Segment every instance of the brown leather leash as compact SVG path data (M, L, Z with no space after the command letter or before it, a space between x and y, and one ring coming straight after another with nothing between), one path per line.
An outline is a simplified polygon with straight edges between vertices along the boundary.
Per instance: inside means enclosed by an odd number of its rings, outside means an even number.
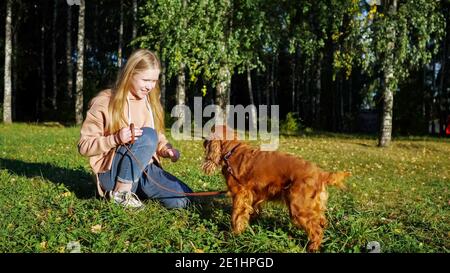
M174 193L179 195L190 196L211 196L223 194L227 193L227 191L214 191L196 192L188 193L175 191L162 185L155 180L151 178L145 169L144 164L138 160L131 150L126 144L122 144L128 151L129 153L142 169L147 178L154 183L159 187L169 192ZM132 122L130 125L131 134L131 139L130 144L134 144L135 140L134 124Z

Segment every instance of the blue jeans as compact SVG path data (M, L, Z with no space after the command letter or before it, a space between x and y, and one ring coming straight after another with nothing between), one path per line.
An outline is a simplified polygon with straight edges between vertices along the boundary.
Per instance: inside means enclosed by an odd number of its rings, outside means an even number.
M116 150L112 165L111 170L99 174L99 179L102 187L106 192L114 189L116 181L132 184L132 192L136 193L140 198L145 199L149 198L159 200L166 208L184 208L188 206L190 202L190 198L176 192L187 193L193 192L188 186L174 176L160 168L160 167L153 163L143 166L141 164L147 164L156 150L158 142L158 137L156 131L152 128L144 127L142 136L137 139L134 144L128 146L134 155L141 163L136 162L135 158L130 155L127 149L123 146L119 146ZM149 179L142 168L143 167L151 179Z

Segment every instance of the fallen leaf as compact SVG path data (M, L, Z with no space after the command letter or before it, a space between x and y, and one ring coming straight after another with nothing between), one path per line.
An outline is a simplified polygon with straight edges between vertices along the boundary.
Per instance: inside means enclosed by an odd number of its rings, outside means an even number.
M71 196L71 192L65 192L61 195L64 197L68 197Z
M43 249L47 249L48 245L48 242L46 241L44 241L40 243L40 247Z
M98 225L95 225L91 227L91 231L92 233L96 233L96 234L101 232L102 226L100 224L96 224Z

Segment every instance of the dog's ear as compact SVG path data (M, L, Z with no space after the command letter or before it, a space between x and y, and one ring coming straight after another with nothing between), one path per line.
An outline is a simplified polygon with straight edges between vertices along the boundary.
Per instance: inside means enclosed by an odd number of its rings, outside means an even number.
M221 141L219 140L210 140L206 139L203 144L205 148L205 157L204 161L202 165L202 168L205 173L209 175L213 173L216 168L216 167L220 165L221 157Z
M204 148L206 149L207 146L209 141L208 139L204 138L203 145Z
M206 143L206 145L209 145L208 149L208 156L210 160L211 160L218 165L220 163L221 157L221 141L219 140L211 140Z

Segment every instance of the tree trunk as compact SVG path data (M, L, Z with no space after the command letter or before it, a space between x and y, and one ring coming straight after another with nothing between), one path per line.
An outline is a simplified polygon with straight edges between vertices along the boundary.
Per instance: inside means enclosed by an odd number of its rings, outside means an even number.
M216 103L220 108L223 112L224 116L220 117L223 118L222 122L225 122L226 114L227 116L226 110L226 106L230 104L229 100L229 96L231 83L231 75L229 69L227 65L222 65L222 66L219 71L219 81L217 85L216 86Z
M255 82L256 92L256 102L258 105L262 105L261 91L259 82L259 78L260 74L259 73L259 69L257 69L256 72Z
M45 34L46 30L45 25L45 4L43 4L43 9L44 9L42 18L41 35L41 42L40 63L40 68L41 86L40 107L40 111L41 118L46 109L46 79L45 58Z
M331 91L331 100L330 105L331 105L332 123L332 127L331 127L333 132L336 132L337 117L336 98L337 89L336 88L336 82L329 82Z
M98 2L97 1L93 1L92 5L94 6L93 10L93 14L94 18L92 20L93 29L96 30L99 28L99 18L102 20L100 17L105 13L99 12L99 4L101 8L103 3L102 1ZM98 31L92 31L92 43L93 45L97 45L99 44L98 37ZM95 58L99 58L97 54L99 50L96 49L92 51ZM100 75L105 73L103 73L98 71L92 71L97 75L101 74Z
M313 96L314 96L314 105L313 103L314 110L312 124L321 124L321 101L322 81L322 68L321 64L323 60L323 56L321 53L319 56L319 61L317 65L314 77L315 77L314 82L315 80L315 89L316 89ZM334 115L334 111L333 114L331 115Z
M11 66L12 44L12 36L11 38L12 30L12 5L11 0L7 0L6 5L6 13L5 36L5 56L4 79L4 90L3 113L3 123L12 123L11 98L11 94L12 90L11 85Z
M67 4L67 21L66 42L66 54L67 76L67 87L68 95L69 99L72 99L73 95L73 73L72 52L72 13L71 6Z
M162 55L161 62L161 76L160 85L161 99L161 103L163 108L166 109L166 71L166 67L164 58Z
M83 122L83 75L84 53L85 19L85 0L80 0L79 10L78 25L77 57L76 85L75 104L75 110L76 124L79 125Z
M185 65L186 64L182 63L178 72L177 78L176 97L176 104L179 105L185 105L186 95L185 75Z
M296 72L295 74L296 69L295 54L294 54L291 60L291 104L291 110L292 112L296 112L295 107L295 101L296 91L295 93L296 85Z
M315 122L316 110L316 97L312 91L311 90L311 84L312 72L310 67L305 67L304 78L303 76L304 85L303 83L304 89L304 99L300 101L302 104L301 110L304 112L304 115L308 121L311 126L314 127L313 125L318 126L318 123ZM311 100L310 104L309 100Z
M119 32L119 36L118 55L118 67L120 68L122 65L122 56L123 38L123 0L120 0L120 19Z
M14 22L12 22L13 27L12 28L12 33L13 39L12 43L14 47L11 52L12 56L12 64L11 71L12 75L11 100L11 112L12 120L16 120L16 104L17 102L16 97L18 90L18 72L17 74L18 66L17 55L19 42L18 44L18 33L19 25L22 20L20 13L19 13Z
M383 100L382 117L381 122L379 139L378 146L381 147L386 147L390 144L392 136L393 103L393 93L397 87L396 80L394 77L394 67L393 69L394 56L391 54L387 57L390 63L383 73L383 87L382 92ZM390 37L388 47L392 51L395 47L395 37L396 35L394 27L389 27L387 33ZM397 8L397 0L392 0L389 6L386 7L391 16L395 15Z
M270 70L274 68L270 67L267 71L266 69L266 74L265 89L266 101L265 101L267 106L271 105L270 104L270 100L271 78L271 72ZM270 107L267 108L270 109Z
M247 68L247 75L248 89L249 93L250 105L255 105L253 96L253 92L251 76L251 72L248 66ZM256 106L251 108L252 109L251 114L251 118L252 124L249 123L249 128L256 129L257 129L257 123Z
M443 120L442 115L441 107L442 103L441 99L442 97L441 89L437 87L437 80L438 80L435 76L437 72L436 65L433 65L432 74L433 75L432 80L432 84L431 89L436 95L436 110L437 108L436 115L438 115L434 118L437 118L438 122L438 136L442 136L444 131L443 127L445 120ZM438 61L433 58L432 61L433 63Z
M426 86L426 67L427 66L423 65L421 71L421 87L423 95L422 104L422 115L426 120L428 117L428 110L427 112L428 106L428 94ZM425 125L428 126L428 125L429 124ZM427 129L428 131L428 128Z
M137 0L132 0L132 12L133 16L132 31L132 40L134 40L137 36L137 25L136 27L137 19Z
M176 105L180 106L185 105L186 99L186 85L185 80L186 82L185 69L186 65L182 62L180 65L177 76L176 97ZM183 120L184 120L184 112L180 110L179 114L180 114L179 118ZM184 10L186 8L187 4L186 0L183 0L182 6ZM181 19L183 20L182 24L185 28L186 24L186 23L185 19Z
M446 34L443 40L442 47L442 58L440 61L441 65L439 83L439 95L438 99L439 105L440 130L440 135L445 136L446 125L448 112L446 105L448 103L446 98L445 78L449 76L446 75L447 69L446 65L448 56L447 55L448 50L448 46L447 42L450 36L450 19L449 21L450 16L447 16L446 25Z
M348 101L349 105L348 108L348 112L351 116L352 112L352 102L353 86L353 78L349 78L348 83L349 83L348 88Z
M57 33L56 27L57 5L57 0L53 0L53 7L52 28L52 57L51 55L52 61L52 96L51 101L52 107L55 111L57 108L57 86L56 55L56 31Z
M344 117L345 113L344 108L344 86L345 82L344 80L344 76L342 75L340 79L340 87L339 92L340 90L339 99L339 115L340 123L340 127L339 129L341 133L344 128Z
M183 62L180 66L177 77L176 96L176 105L179 106L185 105L186 99L186 95L185 74L185 65ZM181 111L176 114L180 115L178 117L179 119L184 121L185 116L184 111ZM181 109L183 108L178 108Z
M271 105L275 105L276 103L275 95L276 93L276 86L275 77L277 68L278 58L278 54L275 54L273 57L272 62L272 66L270 83L271 89L270 88L271 94Z
M298 83L296 89L295 107L295 111L299 114L299 117L302 117L304 121L305 119L303 114L302 116L302 113L301 109L303 110L304 107L301 107L302 93L304 93L305 81L305 70L306 70L302 65L299 70L297 67L296 79L297 83Z
M391 141L392 127L393 103L393 94L394 88L391 87L391 82L394 76L392 69L387 71L383 75L384 79L383 90L382 89L383 97L383 103L381 125L380 130L380 134L378 146L383 147L388 147Z

